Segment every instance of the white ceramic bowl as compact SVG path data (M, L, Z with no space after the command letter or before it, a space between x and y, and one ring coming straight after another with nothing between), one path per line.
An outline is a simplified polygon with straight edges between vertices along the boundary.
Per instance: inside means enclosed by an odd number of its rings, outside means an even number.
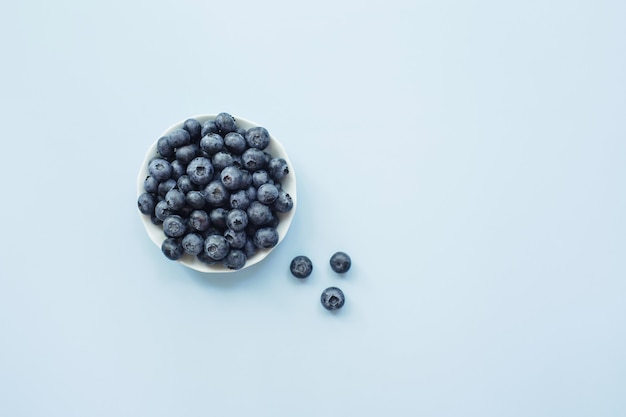
M265 150L273 156L285 159L289 168L289 173L281 179L282 188L290 195L293 201L293 208L285 213L276 213L280 220L277 229L279 239L277 245L269 249L258 249L256 254L248 259L243 269L233 270L225 267L220 263L209 265L199 260L194 256L186 254L176 262L197 271L208 273L223 273L240 271L258 263L267 257L285 237L294 217L297 205L296 184L296 178L293 166L285 150L278 140L271 133L271 128L256 123L233 115L238 127L246 129L257 126L264 126L270 134L270 144ZM152 223L150 216L145 215L138 211L141 219L150 238L158 248L160 253L162 243L166 238L161 225L156 225ZM148 166L151 159L157 156L157 139L149 148L139 171L137 182L137 197L144 192L144 182L148 175ZM204 114L189 117L197 120L202 124L208 120L214 120L217 116ZM174 130L183 127L184 120L169 127L158 138L167 135ZM164 262L172 262L163 255Z

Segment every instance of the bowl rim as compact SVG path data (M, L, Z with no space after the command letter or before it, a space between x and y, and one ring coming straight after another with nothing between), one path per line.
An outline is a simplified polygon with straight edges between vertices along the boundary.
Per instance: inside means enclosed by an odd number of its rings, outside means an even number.
M293 206L291 210L285 213L276 213L279 218L279 223L276 228L280 239L274 247L266 249L258 249L255 255L246 261L246 263L241 269L235 270L227 268L220 262L213 264L208 264L201 261L194 256L185 254L175 262L194 270L205 273L232 273L242 271L264 260L284 239L292 223L297 207L296 174L290 159L283 145L272 134L267 128L270 138L270 144L265 149L274 156L285 159L289 168L289 173L281 182L282 187L287 190L293 202ZM151 144L146 152L137 177L137 198L145 192L144 182L148 174L148 165L151 159L157 156L157 145L158 139L182 127L188 119L195 119L202 124L208 120L214 120L218 114L197 114L175 123L171 125ZM138 210L137 212L151 241L160 249L163 242L166 238L163 232L162 226L153 224L149 215L145 215ZM265 127L259 123L231 114L235 120L238 127L248 129L252 127Z

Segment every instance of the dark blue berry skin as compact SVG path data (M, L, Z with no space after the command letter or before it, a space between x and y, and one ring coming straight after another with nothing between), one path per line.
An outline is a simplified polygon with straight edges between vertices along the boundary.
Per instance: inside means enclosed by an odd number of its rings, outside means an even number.
M211 223L210 218L207 212L203 210L194 210L190 213L188 223L190 228L196 231L201 232L207 231Z
M166 217L163 221L163 228L164 232L167 237L176 238L184 236L187 231L187 227L184 220L180 215L173 214Z
M290 211L293 207L293 201L290 195L283 189L278 191L278 196L272 206L275 212L284 213Z
M272 227L262 227L256 231L253 240L254 244L259 248L265 248L265 249L274 247L278 242L279 237L278 233L276 229Z
M156 179L157 181L161 182L166 180L170 178L172 174L172 169L171 165L167 160L160 158L154 158L149 164L148 169L149 175Z
M331 311L340 309L344 306L345 302L345 296L342 290L336 287L329 287L324 290L321 295L321 303L324 308Z
M219 229L223 230L227 229L226 220L227 215L229 211L223 208L219 207L218 208L212 209L209 213L210 221L212 225Z
M273 182L268 172L264 170L258 170L252 173L252 185L253 185L257 188L266 183Z
M206 204L206 200L203 193L199 191L193 190L186 193L186 205L194 209L200 209L204 208Z
M213 178L214 172L214 168L209 159L202 157L196 157L188 164L186 172L192 182L198 185L205 185L209 183Z
M236 154L232 154L232 156L233 160L232 165L239 168L243 168L243 161L241 155Z
M264 152L256 148L247 148L242 154L242 159L243 167L253 172L264 168L266 163Z
M254 148L262 150L268 146L270 142L270 138L269 133L265 128L261 127L252 127L246 131L245 137L248 145L250 148Z
M171 162L172 172L171 178L178 180L181 176L186 174L186 165L182 162L176 159L175 159Z
M243 231L247 227L248 223L248 218L247 214L244 210L240 209L233 209L228 212L226 218L226 223L227 227L235 231Z
M234 270L238 270L244 267L247 260L245 253L239 249L231 249L228 254L223 260L223 265L229 269Z
M171 132L168 136L168 142L171 147L176 149L190 144L191 142L191 138L189 132L188 132L182 128L178 128Z
M289 171L288 166L286 160L282 158L272 158L268 164L268 168L270 176L277 182L290 172Z
M192 182L188 175L184 174L186 175L181 175L177 180L177 188L182 192L186 194L187 193L193 190L197 189L196 185Z
M181 244L177 239L172 238L168 238L163 241L161 248L163 253L168 259L173 260L177 260L181 258L184 254L184 250Z
M237 130L236 122L233 116L228 113L223 112L216 115L215 123L219 129L219 133L223 136L231 132L233 132Z
M219 152L224 150L224 140L219 134L215 133L210 133L202 137L200 141L200 149L205 152L211 156Z
M202 124L201 135L203 137L209 134L214 133L219 133L219 129L217 125L214 120L208 120Z
M254 186L250 185L246 190L246 193L250 204L251 202L257 200L257 190Z
M154 195L146 192L141 194L138 198L138 206L139 210L142 214L149 215L153 213L156 205L156 199Z
M191 118L186 120L183 124L183 129L187 131L190 136L191 142L198 142L201 138L201 134L202 126L200 122L195 119Z
M313 269L313 265L311 261L308 257L301 255L294 257L290 264L290 270L293 275L297 278L302 279L307 277L311 274Z
M220 260L227 256L230 249L228 242L224 236L215 234L208 236L205 240L205 246L204 250L207 255L211 258L215 260Z
M246 139L240 134L236 132L229 132L224 138L224 145L231 153L239 155L244 151L247 147Z
M177 186L177 181L172 178L169 179L160 183L159 184L157 188L157 194L162 197L164 198L167 193L169 191Z
M155 194L159 191L158 190L159 181L157 180L153 177L149 175L148 175L144 181L144 190L149 193Z
M199 145L193 143L177 148L175 153L176 159L182 163L185 167L195 158L200 155Z
M178 189L173 187L165 196L165 200L168 206L171 210L176 211L180 210L184 207L186 199L185 194Z
M229 166L233 165L234 160L232 154L226 151L220 151L212 156L211 161L216 171L220 171L225 168Z
M236 231L230 228L225 231L223 235L229 243L230 247L233 248L239 249L243 248L247 240L247 236L245 231Z
M205 251L204 250L197 255L197 259L204 263L205 264L210 265L214 265L218 263L219 261L216 260L209 257Z
M161 200L156 203L154 211L155 217L162 222L163 221L169 216L173 214L173 212L168 206L165 200Z
M248 208L250 204L250 200L248 194L246 190L240 190L231 194L229 200L230 207L234 209L242 209L244 210Z
M164 136L160 138L159 138L157 142L157 151L159 155L165 159L173 158L174 154L174 148L169 144L169 140L168 136Z
M272 214L271 210L268 206L261 203L257 201L252 201L250 205L246 211L248 216L249 223L251 223L254 225L261 225L265 224L272 219Z
M330 259L330 265L332 270L337 273L345 273L350 269L351 265L351 260L350 256L345 253L340 251L333 254Z
M222 184L229 190L236 190L240 188L244 183L244 178L242 173L240 169L234 166L228 166L221 170L220 177Z
M197 255L202 252L203 252L204 248L204 238L196 233L187 233L183 238L181 242L184 252L193 255Z
M205 198L207 202L210 206L217 207L221 207L227 204L229 200L230 194L228 190L220 180L213 180L205 187L204 192Z
M260 186L257 191L257 200L262 203L268 205L273 204L276 200L279 194L277 187L273 184L267 183Z
M252 239L246 239L246 241L242 249L244 253L248 259L252 257L256 254L257 250L257 248Z

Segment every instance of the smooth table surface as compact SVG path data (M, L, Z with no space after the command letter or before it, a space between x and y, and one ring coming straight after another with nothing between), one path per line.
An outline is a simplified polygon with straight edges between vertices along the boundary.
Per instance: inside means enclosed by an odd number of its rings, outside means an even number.
M556 1L534 2L461 1L313 2L125 2L31 1L7 3L0 14L2 151L0 270L0 416L364 416L626 416L626 263L626 77L625 3L617 1ZM298 173L298 210L288 236L267 260L238 274L206 276L166 260L146 235L136 210L135 179L146 149L166 127L190 115L223 111L262 123L283 143ZM318 300L323 288L334 285L346 292L346 306L335 315L323 309ZM314 261L313 275L301 282L289 275L289 261L302 253ZM327 264L331 254L339 249L352 255L353 267L346 276L336 276Z

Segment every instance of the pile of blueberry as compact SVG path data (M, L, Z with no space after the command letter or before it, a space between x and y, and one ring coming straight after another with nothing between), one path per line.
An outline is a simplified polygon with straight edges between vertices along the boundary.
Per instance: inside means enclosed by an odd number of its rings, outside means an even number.
M281 181L290 171L285 159L272 156L266 149L270 143L270 135L264 127L240 128L231 114L221 113L214 119L202 123L194 119L187 119L182 126L157 141L157 154L148 164L148 175L144 182L144 192L140 194L137 201L140 212L151 217L153 223L163 227L164 237L161 250L169 260L177 260L187 253L208 264L222 263L226 267L234 270L241 269L258 250L271 248L278 243L279 236L276 228L280 219L277 214L290 211L293 206L292 198L281 186Z
M322 292L320 301L324 308L328 310L337 310L343 307L345 303L345 296L342 290L335 286L327 288ZM293 276L299 279L304 279L310 276L313 270L313 265L311 259L303 255L298 255L292 259L290 266L290 270ZM330 259L329 263L331 268L334 272L342 274L347 272L351 266L351 259L349 255L341 251L333 254Z

